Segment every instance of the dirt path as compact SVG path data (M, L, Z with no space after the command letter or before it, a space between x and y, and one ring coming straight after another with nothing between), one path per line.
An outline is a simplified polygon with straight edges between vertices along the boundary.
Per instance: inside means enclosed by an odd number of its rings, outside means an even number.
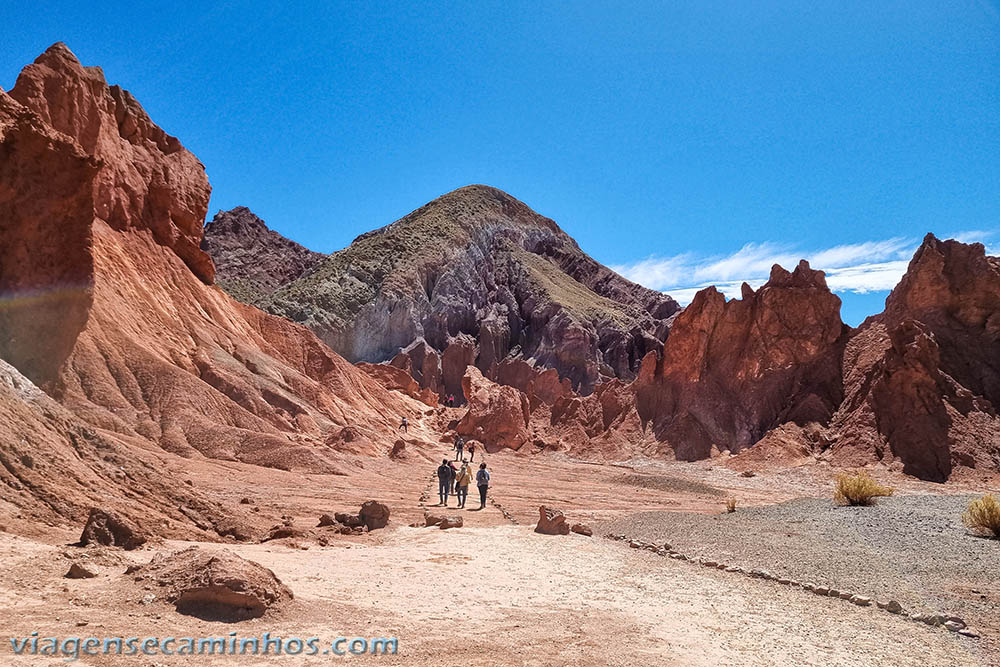
M286 636L398 636L399 655L361 659L375 664L438 665L758 665L781 664L812 665L977 665L976 642L883 614L798 592L778 585L696 567L623 547L620 543L577 536L550 537L534 534L529 526L485 525L450 531L399 527L381 543L298 550L272 544L235 546L231 549L274 570L296 592L296 599L280 613L234 626L180 616L162 602L141 603L146 592L121 575L120 563L93 580L59 580L67 561L59 556L61 549L37 543L15 546L5 537L0 549L15 584L6 597L0 621L9 637L39 631L44 635L224 635L237 629L241 637L268 631ZM152 662L105 657L78 661L88 665L175 664L163 656ZM215 657L198 664L275 664L274 658ZM300 658L295 664L327 664L332 657ZM3 646L3 664L39 664L13 658ZM35 581L52 583L28 586L28 572ZM169 542L164 551L187 545ZM148 551L135 556L148 560Z

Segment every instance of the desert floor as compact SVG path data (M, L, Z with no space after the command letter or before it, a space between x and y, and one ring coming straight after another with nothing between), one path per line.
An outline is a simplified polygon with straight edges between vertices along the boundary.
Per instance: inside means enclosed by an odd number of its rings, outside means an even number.
M995 583L1000 570L1000 543L968 536L952 511L965 501L957 496L990 489L982 483L933 485L892 477L900 496L866 514L841 512L827 538L815 544L828 516L832 471L820 463L746 478L714 461L693 464L635 461L612 465L509 453L487 455L495 479L490 503L484 511L458 510L466 526L452 530L408 526L423 517L425 495L436 502L432 471L449 449L443 444L412 451L401 461L357 460L348 476L307 476L227 462L169 460L179 483L191 483L239 507L241 497L253 502L246 516L266 526L288 514L305 531L313 528L320 513L353 509L369 497L388 503L393 513L389 527L362 536L334 536L326 547L307 536L254 544L204 544L209 548L226 548L272 569L295 593L294 601L255 620L229 624L184 616L124 573L126 567L191 543L165 540L134 551L74 547L80 527L47 530L29 538L0 532L0 665L56 664L64 658L15 657L8 640L38 632L41 637L256 636L268 631L277 636L320 637L322 649L338 636L399 638L396 656L202 656L187 664L325 664L333 661L417 665L974 665L999 664L1000 594ZM962 615L983 637L968 638L871 607L862 607L781 584L674 560L603 536L611 532L641 539L670 541L681 552L722 559L745 568L761 567L884 600L900 586L899 599L909 609ZM595 527L595 537L538 535L532 529L543 502ZM81 665L181 665L185 658L162 656L80 656ZM921 550L959 549L961 559L940 555L930 568L915 568ZM75 581L62 577L72 561L89 564L100 576ZM736 514L722 516L726 497L739 499ZM854 521L871 529L847 539ZM824 499L784 503L803 496Z

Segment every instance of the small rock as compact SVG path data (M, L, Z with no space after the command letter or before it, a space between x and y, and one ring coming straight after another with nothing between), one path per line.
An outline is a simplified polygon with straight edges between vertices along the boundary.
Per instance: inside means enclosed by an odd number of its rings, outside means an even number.
M965 628L965 624L949 620L943 624L945 628L952 632L956 632Z
M792 581L786 578L777 578L777 583L784 585L789 585Z
M829 596L830 589L826 587L822 586L815 586L811 589L815 594L823 596Z
M66 578L76 579L93 578L98 575L80 564L73 562L68 571L64 576Z
M340 512L336 512L334 518L336 522L351 527L359 527L364 525L364 522L359 514L355 513Z
M458 528L463 526L463 518L459 516L453 516L449 517L444 517L438 525L442 529Z
M682 560L685 558L683 554L675 553L673 553L669 556L673 559Z
M964 628L957 631L958 634L966 637L975 638L979 638L980 636L978 633L971 629L967 628Z
M872 599L864 596L857 595L853 595L849 600L854 604L860 606L870 606L872 603Z
M319 519L318 527L334 526L338 523L334 517L328 514L323 514Z
M891 613L898 614L903 613L903 609L901 605L898 601L894 600L889 600L886 605L885 610Z
M840 590L830 588L828 592L828 596L830 597L839 598L840 596Z
M641 545L642 544L634 540L630 540L628 544L630 548L636 549L640 548Z
M243 497L238 503L247 505L252 504L252 503L251 499L247 497Z
M726 572L735 573L742 573L743 571L742 567L736 566L729 566L724 568Z
M839 596L841 599L850 600L856 595L850 592L841 592Z
M571 532L590 537L594 534L591 528L585 524L580 523L576 523L571 526Z
M815 588L815 584L807 582L802 584L802 588L807 591L813 591Z
M701 562L702 565L706 567L717 568L718 566L718 562L716 561L710 560L706 560Z

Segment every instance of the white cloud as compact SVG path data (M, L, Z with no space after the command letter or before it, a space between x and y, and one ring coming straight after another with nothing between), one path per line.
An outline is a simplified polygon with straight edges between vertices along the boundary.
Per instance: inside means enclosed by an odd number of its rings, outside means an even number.
M729 298L740 297L743 281L755 289L766 282L774 263L791 270L802 259L806 259L812 267L825 270L830 288L834 291L862 293L892 289L905 271L909 260L918 244L918 240L895 237L888 239L804 251L792 245L769 242L748 244L726 256L699 256L689 253L667 257L651 257L631 264L612 266L614 270L627 278L651 288L664 291L683 304L688 304L699 290L714 285Z
M811 267L825 271L828 285L832 291L842 293L865 293L891 290L906 271L909 261L921 241L917 238L894 237L886 239L807 250L793 244L772 242L750 243L727 255L710 256L685 253L667 257L650 257L633 263L613 266L613 270L633 281L650 288L666 292L682 304L687 305L698 291L713 285L729 298L740 298L742 282L746 282L755 289L767 281L772 266L776 263L791 271L801 259L806 259ZM984 242L987 253L995 255L1000 251L1000 230L969 230L942 237L955 239L963 243Z

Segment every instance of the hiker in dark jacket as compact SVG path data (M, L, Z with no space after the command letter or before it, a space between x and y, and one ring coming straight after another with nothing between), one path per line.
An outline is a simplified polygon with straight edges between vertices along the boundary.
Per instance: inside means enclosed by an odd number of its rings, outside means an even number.
M479 509L484 509L486 504L487 492L490 482L490 473L487 471L485 463L481 463L480 467L476 474L476 480L480 495L481 505Z
M456 456L455 460L457 461L462 459L464 447L465 442L462 436L457 436L455 440L454 447L456 452Z
M439 482L439 496L440 500L439 505L447 507L448 497L452 487L455 472L446 458L437 469L437 474Z
M470 442L467 447L467 450L469 454L470 458L469 457L469 462L472 462L474 460L474 456L475 446L473 442Z

